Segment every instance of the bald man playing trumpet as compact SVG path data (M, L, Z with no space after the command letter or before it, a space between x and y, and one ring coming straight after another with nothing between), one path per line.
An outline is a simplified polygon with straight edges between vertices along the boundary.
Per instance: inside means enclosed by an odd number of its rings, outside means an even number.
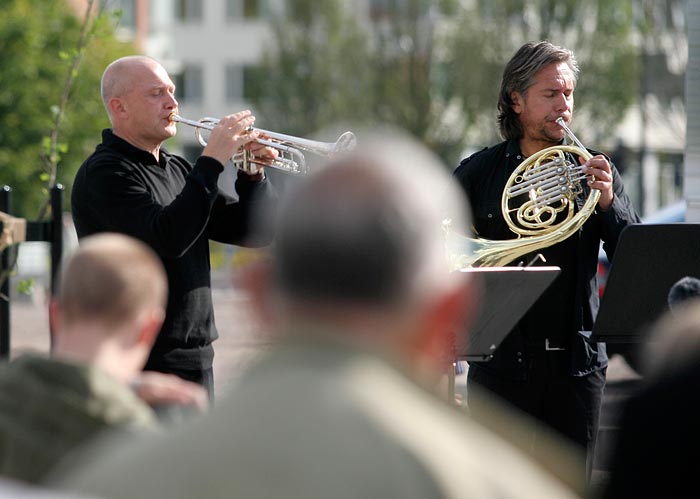
M217 189L218 181L225 165L237 151L244 147L263 157L275 159L277 151L254 142L259 132L249 130L255 119L249 110L225 116L212 131L200 157L192 164L183 158L169 153L162 146L163 142L176 134L176 125L169 117L178 110L174 84L163 66L153 59L143 56L129 56L114 61L104 71L100 92L112 126L102 131L102 142L78 170L72 190L72 212L78 238L105 231L124 233L142 240L155 250L163 262L169 282L169 295L165 321L144 369L176 374L184 379L200 383L213 395L213 342L217 337L210 287L209 240L245 246L261 246L271 242L272 234L262 228L272 226L258 218L273 215L277 197L262 171L252 174L239 171L235 184L238 201Z

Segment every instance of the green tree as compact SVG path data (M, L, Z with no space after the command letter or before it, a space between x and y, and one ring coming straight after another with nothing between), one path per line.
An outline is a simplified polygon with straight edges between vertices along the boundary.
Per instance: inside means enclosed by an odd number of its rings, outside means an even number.
M573 50L582 69L576 93L577 118L576 123L577 132L584 141L591 141L598 144L610 136L614 128L621 120L626 109L637 100L639 84L639 47L634 38L639 32L635 17L635 3L639 0L593 0L587 3L576 0L526 0L515 2L508 0L477 0L474 11L463 13L479 20L476 29L482 40L488 40L486 47L496 47L496 51L486 49L491 55L488 62L498 62L501 67L520 45L527 41L545 39ZM498 85L496 80L492 101L495 107Z
M651 0L477 0L469 3L452 0L389 0L371 3L369 19L346 8L351 3L340 0L315 1L289 0L285 17L274 21L273 36L255 82L256 91L251 96L255 108L264 110L265 121L302 135L344 119L357 123L388 123L403 127L439 154L448 164L453 166L466 149L474 149L498 140L496 121L497 94L503 66L521 44L531 40L546 39L574 50L582 70L576 94L577 117L575 127L582 140L597 146L612 144L612 133L629 107L639 101L643 49L639 40L654 31L655 49L670 56L679 46L667 44L669 33L684 36L677 14L681 0L658 2ZM658 32L660 19L664 20L662 32Z
M344 12L341 1L296 0L287 3L285 16L271 19L273 45L268 46L261 64L248 73L245 92L255 106L259 126L294 135L306 135L320 130L339 121L354 121L366 119L373 103L365 98L371 93L366 75L369 41L358 23Z
M444 158L453 157L461 150L464 139L463 115L457 111L449 94L450 88L444 58L452 38L444 35L450 29L449 16L458 13L458 1L406 0L385 3L373 15L374 19L370 25L369 36L374 42L374 50L369 59L369 75L374 93L367 97L374 100L372 121L401 126Z
M639 68L640 80L639 93L642 127L652 121L658 126L665 127L684 140L685 134L685 120L673 120L674 116L685 115L685 72L688 56L688 38L686 32L685 0L666 0L662 2L651 0L636 0L635 16L641 37L641 48ZM672 109L676 113L666 113L658 112L658 108L666 110ZM654 100L657 106L650 106L648 100Z
M311 1L307 0L293 0L285 3L285 11L282 16L272 19L273 36L261 63L246 84L246 92L264 122L288 133L304 135L345 122L360 125L369 125L377 123L398 125L441 152L447 140L434 133L437 125L442 124L440 101L434 97L434 33L436 26L433 10L437 8L442 13L457 6L455 1L409 0L405 2L387 2L367 23L350 10L351 3L340 0Z
M47 197L46 188L53 175L42 158L48 150L47 139L55 125L54 119L60 105L67 75L70 70L81 32L81 12L71 11L64 0L6 0L3 5L3 15L0 19L0 182L13 187L14 213L25 218L35 218ZM100 129L109 125L99 95L99 81L105 65L116 57L133 52L133 47L116 41L112 35L113 26L105 21L91 25L94 29L79 72L75 72L63 118L58 124L57 149L57 180L69 186L78 167L99 140Z

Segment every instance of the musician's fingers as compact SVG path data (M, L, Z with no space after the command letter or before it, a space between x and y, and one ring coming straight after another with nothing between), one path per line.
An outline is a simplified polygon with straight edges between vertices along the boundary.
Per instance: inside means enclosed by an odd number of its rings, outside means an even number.
M223 117L208 138L207 145L203 151L203 155L212 157L224 164L231 158L236 151L246 144L258 139L259 131L251 128L255 118L248 110Z
M241 111L241 112L232 114L225 117L220 120L218 125L222 128L231 131L234 135L238 135L247 128L252 126L255 121L255 118L250 111Z
M241 132L235 136L236 140L239 144L239 146L253 143L253 141L257 139L260 133L256 130L241 130Z
M253 153L256 157L265 157L273 159L279 156L279 152L276 148L255 142L252 142L248 144L247 143L246 148Z
M224 123L229 124L234 123L240 121L245 118L253 116L251 110L244 110L236 113L230 114L221 119L219 123Z
M612 175L610 164L604 156L600 155L592 158L585 162L582 169L584 174L594 177L594 181L611 182L613 178ZM591 179L589 179L589 184L591 183Z
M611 167L609 162L605 156L601 155L596 155L589 160L589 165L593 167L607 172L611 172Z

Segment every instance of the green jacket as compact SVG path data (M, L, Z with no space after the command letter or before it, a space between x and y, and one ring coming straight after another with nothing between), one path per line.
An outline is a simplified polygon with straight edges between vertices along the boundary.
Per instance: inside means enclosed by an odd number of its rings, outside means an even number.
M493 498L571 498L572 494L517 450L433 396L382 359L370 353L323 339L319 336L273 348L235 382L230 393L220 398L212 412L179 428L178 432L114 445L97 459L80 464L55 486L91 496L115 499L149 498L263 499L274 498L327 499L380 498L384 499ZM194 457L195 448L206 450Z
M28 482L40 482L53 467L70 452L105 430L115 428L144 429L155 426L154 412L125 385L97 368L34 356L26 355L11 362L0 365L0 474Z

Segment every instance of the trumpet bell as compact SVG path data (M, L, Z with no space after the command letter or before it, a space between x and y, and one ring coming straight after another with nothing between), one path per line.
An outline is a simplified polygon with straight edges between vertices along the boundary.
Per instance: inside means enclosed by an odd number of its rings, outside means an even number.
M275 149L279 153L276 159L270 159L257 156L251 151L244 149L236 152L231 159L235 167L248 173L256 174L261 167L269 167L280 170L293 175L304 175L309 173L304 152L309 152L321 156L328 157L352 150L356 145L356 137L351 131L344 132L334 143L326 143L251 127L250 130L258 131L260 135L254 142ZM220 120L216 118L206 117L196 121L187 119L173 113L169 116L171 121L189 125L195 127L195 136L200 145L206 148L207 142L206 133L214 128Z
M346 131L340 135L334 145L334 149L333 154L337 154L351 151L355 148L357 143L355 135L351 131Z

